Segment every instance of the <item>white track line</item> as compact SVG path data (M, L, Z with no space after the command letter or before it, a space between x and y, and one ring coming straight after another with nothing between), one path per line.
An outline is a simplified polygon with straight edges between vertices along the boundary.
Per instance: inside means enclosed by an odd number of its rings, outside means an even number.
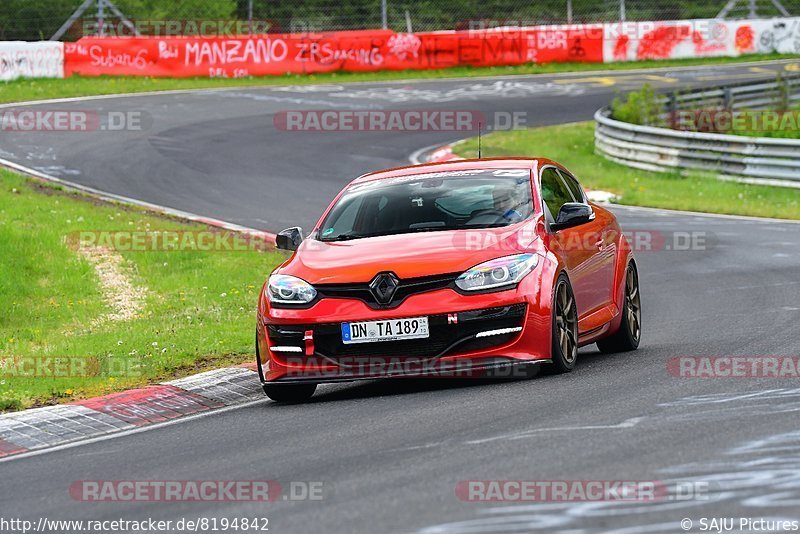
M156 96L193 93L203 91L210 91L223 90L218 88L211 88L207 89L193 89L175 90L153 91L137 93L116 93L101 95L94 95L78 97L67 97L51 99L27 101L4 103L0 104L0 108L10 108L41 105L45 104L68 103L119 98L127 98L139 96ZM243 87L232 87L224 89L241 89Z
M0 158L0 166L5 167L30 176L76 190L98 199L109 202L115 202L139 207L151 211L195 222L242 233L262 235L274 240L275 234L231 223L225 221L151 203L112 193L107 193L97 189L58 178L5 159Z
M161 423L157 423L131 429L114 432L86 439L78 439L72 442L62 444L13 455L0 459L0 463L23 459L48 453L112 439L129 435L136 434L202 418L212 415L228 412L238 409L267 403L270 402L266 398L224 407L217 409L212 409L199 413L166 421Z
M443 148L447 146L451 146L462 141L464 141L467 139L463 139L455 141L443 143L438 143L424 147L413 152L408 158L408 159L412 165L416 165L426 163L426 162L421 159L423 154L427 152L432 152L438 149Z
M800 220L783 219L738 215L710 213L706 212L697 212L659 208L610 203L611 207L620 208L638 211L645 211L687 216L693 216L731 220L766 223L796 224L800 224Z

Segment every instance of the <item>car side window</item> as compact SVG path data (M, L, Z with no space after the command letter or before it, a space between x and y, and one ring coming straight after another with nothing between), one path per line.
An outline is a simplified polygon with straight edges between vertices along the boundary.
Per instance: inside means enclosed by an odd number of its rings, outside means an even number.
M572 194L576 202L586 203L586 199L582 188L576 179L572 175L560 169L558 171L561 176Z
M541 191L547 214L549 220L554 221L563 205L569 202L574 202L573 196L562 180L556 169L552 167L548 167L543 170L541 174Z

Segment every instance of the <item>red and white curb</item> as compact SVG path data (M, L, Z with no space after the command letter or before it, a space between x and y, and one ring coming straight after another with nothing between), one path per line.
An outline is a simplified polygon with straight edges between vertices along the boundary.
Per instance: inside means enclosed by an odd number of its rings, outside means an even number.
M0 458L26 453L143 427L240 404L265 399L254 364L214 370L159 384L83 400L68 404L33 409L0 415Z
M466 159L460 156L459 156L453 152L453 144L440 147L433 151L427 159L428 162L441 162L456 161Z
M432 149L430 147L414 153L410 158L413 163L435 163L457 161L466 159L454 153L453 148L463 141L458 142ZM619 197L613 193L605 191L585 189L587 197L590 201L598 203L608 203Z

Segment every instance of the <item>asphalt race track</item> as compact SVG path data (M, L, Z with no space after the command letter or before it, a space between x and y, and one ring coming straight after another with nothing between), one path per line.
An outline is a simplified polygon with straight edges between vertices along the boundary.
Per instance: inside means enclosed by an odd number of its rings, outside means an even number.
M321 387L308 405L278 405L268 401L133 434L1 463L0 487L4 508L23 518L96 519L178 519L182 517L268 517L271 532L507 532L550 531L681 532L681 520L714 517L800 519L800 390L797 379L680 379L667 372L667 361L677 356L763 356L800 354L800 225L621 208L614 208L626 230L643 230L666 237L665 246L638 252L644 311L644 340L639 352L602 357L593 346L584 349L572 374L515 381L481 382L427 380L379 381ZM299 133L276 130L273 115L287 109L445 109L526 112L529 126L587 120L619 90L636 89L646 80L663 89L758 79L793 64L693 68L621 73L228 90L103 99L59 104L57 109L142 110L148 118L144 131L2 135L0 157L85 186L273 232L297 223L309 229L321 210L348 179L373 169L407 164L413 151L464 137L454 132ZM72 500L67 490L74 480L321 480L325 493L322 501L254 503L85 503ZM465 480L658 480L673 488L699 481L708 485L707 494L681 500L673 493L653 503L471 503L456 498L456 484ZM704 238L693 250L676 250L675 236L687 234Z

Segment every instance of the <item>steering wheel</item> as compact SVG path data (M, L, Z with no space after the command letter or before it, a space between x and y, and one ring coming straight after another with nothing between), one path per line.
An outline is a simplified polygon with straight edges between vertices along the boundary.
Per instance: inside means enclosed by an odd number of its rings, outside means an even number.
M471 219L476 217L490 215L496 215L494 216L505 218L506 212L499 210L491 208L481 209L471 212L470 217Z
M516 222L523 218L514 210L508 210L504 212L500 210L490 208L488 209L482 209L473 211L470 215L470 219L468 224L479 218L484 219L492 218L496 222L503 221Z

